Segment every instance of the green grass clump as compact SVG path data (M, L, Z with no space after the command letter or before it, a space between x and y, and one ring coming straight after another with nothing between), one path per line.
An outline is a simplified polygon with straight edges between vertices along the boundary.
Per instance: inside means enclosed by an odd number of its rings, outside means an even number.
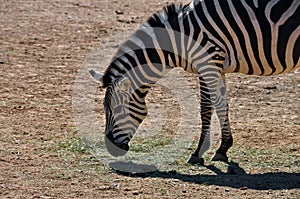
M61 153L67 153L65 152L81 154L86 152L86 146L85 144L80 137L73 136L71 139L60 141L56 144L56 150Z
M135 138L131 141L130 150L135 152L139 152L146 153L153 152L153 150L157 150L169 144L173 139L172 134L173 136L172 131L166 130L162 131L157 134L144 138Z

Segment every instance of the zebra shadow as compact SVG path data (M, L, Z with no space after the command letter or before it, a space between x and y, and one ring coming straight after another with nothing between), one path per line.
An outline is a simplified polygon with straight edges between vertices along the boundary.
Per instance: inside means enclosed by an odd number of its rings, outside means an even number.
M132 174L124 172L114 171L119 174L138 178L152 178L173 179L177 179L183 182L187 182L191 183L200 184L221 186L225 186L239 189L244 188L258 190L274 190L291 189L300 188L300 173L276 172L271 172L259 174L247 174L238 164L234 162L230 162L228 165L228 169L227 173L222 171L213 165L204 166L208 169L214 172L217 175L189 174L185 174L179 173L173 170L171 171L161 171L157 170L151 173L141 174Z

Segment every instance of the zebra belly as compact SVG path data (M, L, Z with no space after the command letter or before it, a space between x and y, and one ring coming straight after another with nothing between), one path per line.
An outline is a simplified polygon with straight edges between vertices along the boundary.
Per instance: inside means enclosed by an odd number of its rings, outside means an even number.
M291 72L296 70L300 68L300 58L298 58L298 62L295 64L288 65L286 66L282 66L281 63L274 63L275 69L271 67L268 63L263 63L263 67L264 73L262 73L261 67L257 65L252 65L253 70L250 74L248 64L244 59L240 57L239 63L242 65L238 66L236 65L226 66L225 64L222 72L225 73L240 73L248 75L266 76L275 75Z

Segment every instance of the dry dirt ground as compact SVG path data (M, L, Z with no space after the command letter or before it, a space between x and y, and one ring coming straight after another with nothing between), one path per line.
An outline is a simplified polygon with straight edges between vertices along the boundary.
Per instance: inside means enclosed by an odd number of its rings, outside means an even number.
M145 1L129 0L120 1L112 0L25 0L1 0L0 7L0 141L0 198L300 198L300 124L299 120L300 106L300 79L299 74L289 74L265 78L236 75L228 75L230 115L235 144L229 155L233 161L229 166L236 166L233 171L229 168L224 171L222 163L208 163L206 168L185 165L182 161L170 171L161 171L145 177L124 176L114 172L83 149L77 136L72 113L72 96L73 86L77 72L88 55L102 40L125 30L132 30L139 26L147 17L167 4L167 0L149 0ZM156 99L150 97L149 101L155 102Z

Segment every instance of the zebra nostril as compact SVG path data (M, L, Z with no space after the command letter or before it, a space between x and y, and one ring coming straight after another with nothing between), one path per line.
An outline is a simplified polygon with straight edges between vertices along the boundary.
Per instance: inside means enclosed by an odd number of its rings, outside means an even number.
M129 147L128 143L123 143L119 145L120 148L126 151L129 151Z

